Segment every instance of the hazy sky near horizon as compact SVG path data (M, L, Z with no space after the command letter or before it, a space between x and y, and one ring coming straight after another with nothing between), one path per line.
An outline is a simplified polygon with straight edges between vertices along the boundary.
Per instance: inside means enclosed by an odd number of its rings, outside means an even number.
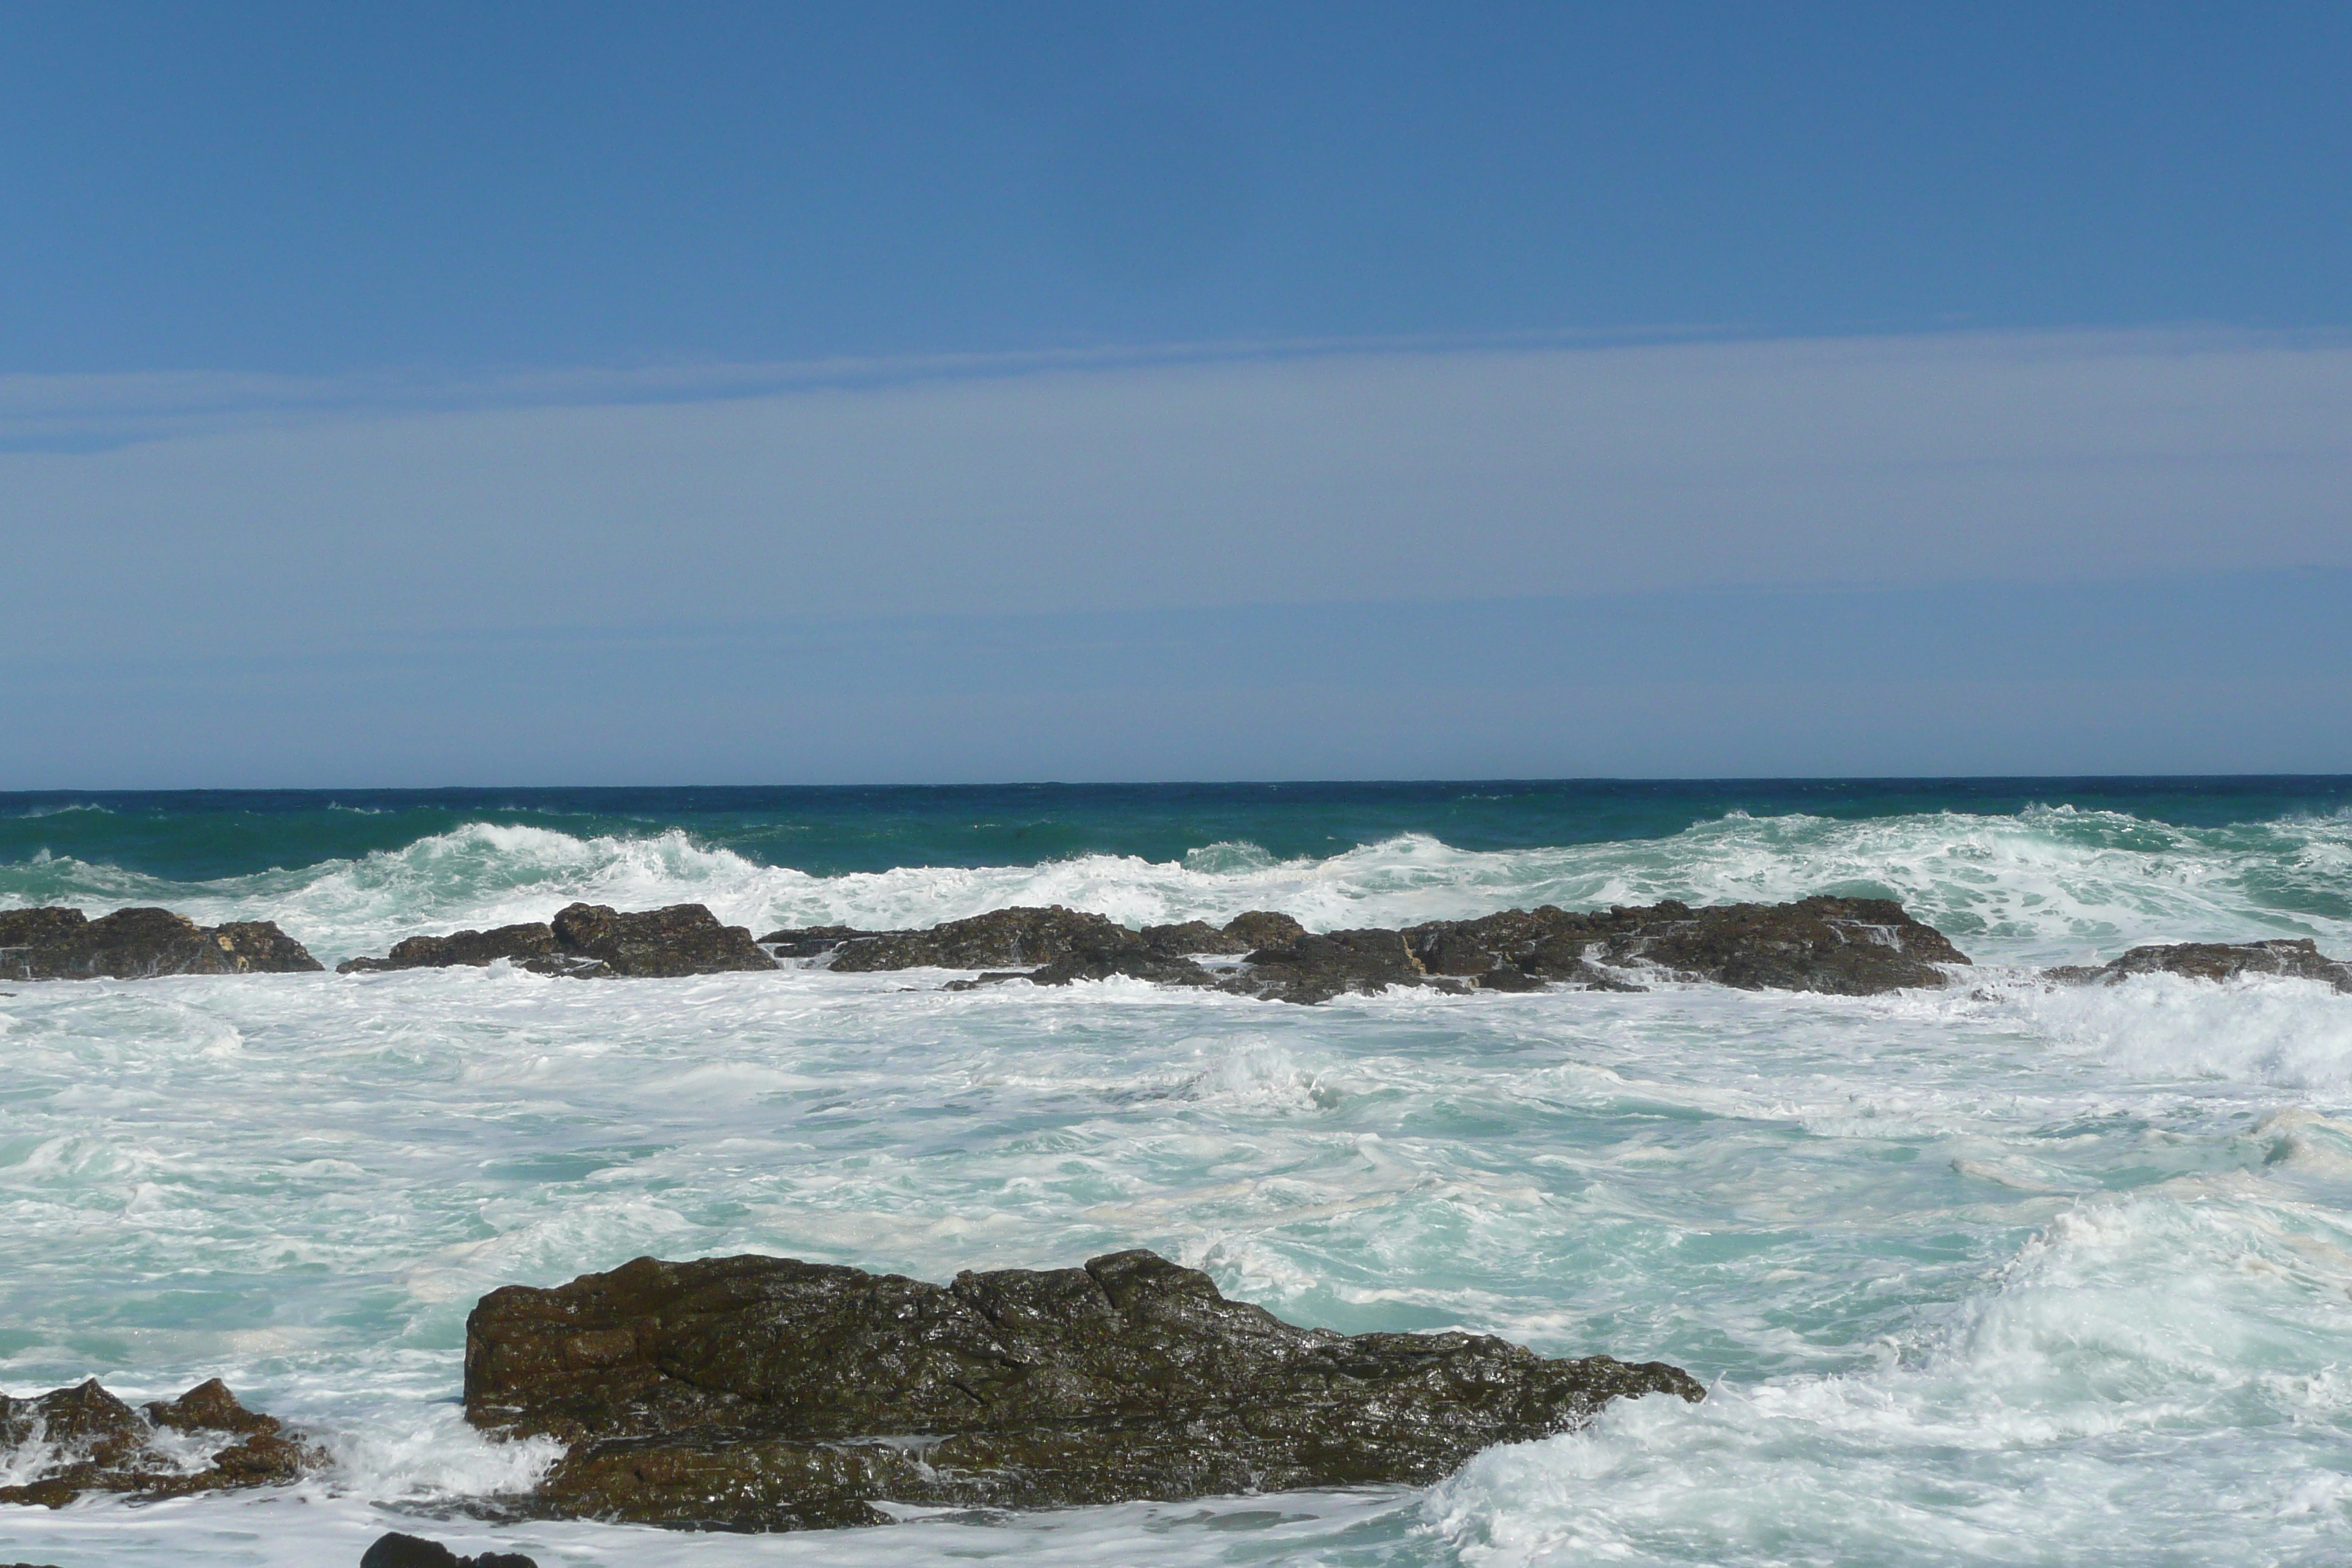
M2352 770L2352 9L2336 5L548 6L18 4L0 21L0 787L1457 774Z

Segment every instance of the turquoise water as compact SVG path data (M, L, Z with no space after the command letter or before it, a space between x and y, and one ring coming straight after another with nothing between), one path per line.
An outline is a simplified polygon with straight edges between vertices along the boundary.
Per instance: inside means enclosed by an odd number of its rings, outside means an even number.
M2352 1000L2295 981L2043 992L2028 972L2150 940L2302 935L2352 954L2352 780L1774 785L1633 784L8 798L0 901L163 902L207 918L275 918L329 961L420 931L544 915L575 896L635 906L696 899L743 922L922 923L1015 901L1061 900L1137 922L1282 907L1321 927L1560 904L1890 892L1956 936L1979 972L1951 992L1846 1000L1668 987L1643 995L1381 996L1305 1009L1113 984L943 994L937 975L784 973L597 985L488 970L13 986L0 1007L0 1387L16 1394L89 1375L144 1396L215 1375L331 1444L334 1468L289 1493L0 1515L0 1562L342 1563L396 1524L572 1564L928 1563L946 1558L1112 1563L2322 1563L2352 1546ZM1582 1435L1486 1453L1439 1488L1152 1505L773 1539L432 1520L456 1498L527 1479L545 1454L475 1438L455 1408L465 1310L498 1283L549 1283L632 1258L761 1249L943 1278L964 1267L1047 1265L1150 1245L1292 1319L1346 1329L1475 1327L1559 1352L1674 1359L1711 1385L1704 1405L1622 1405Z

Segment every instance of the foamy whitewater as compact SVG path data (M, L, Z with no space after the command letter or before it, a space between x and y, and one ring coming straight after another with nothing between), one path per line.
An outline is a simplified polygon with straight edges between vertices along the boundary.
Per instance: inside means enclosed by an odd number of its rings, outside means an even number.
M290 1491L0 1512L0 1563L347 1565L389 1528L565 1564L1113 1564L2326 1563L2352 1556L2352 1000L2308 982L2139 979L2112 989L2043 990L2032 967L2110 958L2137 942L2305 936L2352 955L2352 818L2334 810L2193 826L2053 799L2027 810L1716 814L1657 835L1480 850L1412 830L1320 855L1279 855L1205 828L1181 856L1087 852L1027 863L800 870L674 824L580 832L484 815L388 847L188 880L59 838L0 865L0 903L165 904L202 920L275 919L329 964L415 932L542 918L577 897L634 909L694 900L742 924L919 925L1014 903L1061 902L1138 923L1280 908L1320 928L1476 914L1512 905L1774 900L1826 890L1898 896L1978 960L1973 986L1861 1000L1669 986L1646 994L1348 997L1313 1009L1114 983L941 994L939 973L783 973L586 984L492 969L0 986L0 1390L22 1395L95 1375L125 1397L167 1397L210 1375L331 1444L334 1467ZM765 1251L944 1279L963 1268L1060 1266L1131 1245L1160 1249L1289 1320L1345 1330L1474 1328L1557 1353L1671 1360L1710 1385L1706 1403L1622 1402L1581 1434L1488 1451L1437 1488L1227 1499L753 1538L577 1524L488 1525L449 1511L455 1499L527 1484L551 1451L475 1436L458 1409L465 1313L500 1283L550 1284L632 1258Z

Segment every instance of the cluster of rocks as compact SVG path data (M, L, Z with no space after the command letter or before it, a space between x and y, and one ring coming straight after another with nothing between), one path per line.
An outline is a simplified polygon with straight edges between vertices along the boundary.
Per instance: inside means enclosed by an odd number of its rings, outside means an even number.
M835 971L866 972L925 967L983 971L961 987L1019 978L1047 986L1118 975L1307 1004L1395 986L1521 991L1559 984L1586 989L1642 990L1643 979L1707 981L1734 987L1862 994L1948 983L1948 967L1970 962L1938 931L1913 919L1895 901L1822 896L1778 905L1743 904L1696 909L1676 901L1578 914L1549 906L1467 920L1312 933L1286 914L1253 910L1219 928L1200 921L1129 930L1103 917L1055 907L1008 909L919 931L872 932L837 927L782 930L759 939L780 952L802 957L827 953ZM1213 967L1200 961L1223 955L1238 962Z
M353 958L337 966L341 974L427 967L483 966L502 959L537 973L578 977L672 977L737 971L774 970L778 963L753 941L748 927L725 925L703 905L689 902L643 912L621 912L608 906L574 902L548 921L513 924L487 931L464 930L446 936L416 936L397 942L383 958Z
M269 921L231 922L206 928L163 908L125 908L94 921L74 908L43 907L0 910L0 978L26 981L105 978L128 979L176 975L318 972L322 966L299 944Z
M87 1491L123 1493L146 1500L290 1482L320 1459L317 1450L285 1431L278 1419L245 1408L217 1378L168 1402L154 1402L136 1410L92 1381L22 1400L0 1394L0 1452L13 1456L12 1468L27 1479L0 1488L0 1502L60 1507Z
M887 1522L879 1502L1014 1510L1356 1485L1434 1482L1484 1447L1574 1429L1611 1399L1660 1392L1696 1401L1704 1390L1677 1367L1596 1357L1555 1361L1490 1337L1464 1333L1346 1335L1290 1326L1256 1306L1225 1300L1207 1276L1139 1250L1063 1269L963 1273L948 1286L765 1256L631 1264L552 1289L505 1288L484 1298L467 1319L464 1405L470 1422L495 1434L556 1437L567 1450L530 1497L509 1501L524 1511L708 1529L780 1530Z

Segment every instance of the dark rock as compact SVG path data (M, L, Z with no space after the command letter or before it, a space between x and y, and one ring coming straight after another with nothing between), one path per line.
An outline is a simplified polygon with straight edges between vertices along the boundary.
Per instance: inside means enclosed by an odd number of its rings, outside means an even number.
M956 992L969 991L1017 980L1027 981L1032 979L1035 971L1003 971L1000 972L983 972L976 976L959 979L946 983L940 988L944 991Z
M835 950L834 970L848 973L881 972L918 967L981 970L1049 963L1066 959L1104 959L1145 950L1140 936L1100 915L1055 907L1013 907L919 931L898 932L845 942Z
M0 1501L60 1507L89 1491L128 1493L149 1500L289 1482L321 1460L319 1452L284 1433L279 1421L244 1408L224 1384L213 1379L171 1402L155 1402L136 1412L93 1381L25 1400L0 1395L0 1450L22 1451L37 1442L47 1452L30 1480L0 1489ZM156 1441L161 1431L212 1443L214 1450L207 1467L192 1472Z
M773 948L776 956L800 958L817 956L833 950L846 941L893 934L836 925L803 928L786 928L772 931L756 939L761 946Z
M488 931L465 930L444 936L415 936L396 942L384 958L355 958L338 964L338 973L382 972L420 967L483 966L502 959L544 973L567 973L581 962L561 952L551 926L542 921L503 926Z
M1549 1360L1488 1336L1339 1333L1291 1327L1255 1306L1225 1300L1207 1276L1138 1250L1095 1258L1082 1268L961 1274L949 1286L761 1256L670 1264L646 1258L551 1289L506 1288L483 1298L468 1319L464 1394L468 1420L496 1433L552 1436L569 1449L523 1507L547 1514L719 1529L792 1529L886 1522L877 1500L969 1508L1036 1508L1316 1488L1434 1482L1484 1447L1574 1429L1612 1398L1664 1392L1696 1400L1704 1391L1678 1368L1608 1359Z
M1223 928L1223 933L1235 944L1235 951L1245 952L1265 948L1286 947L1307 934L1302 924L1291 916L1275 911L1251 910L1238 915Z
M1431 980L1398 931L1367 929L1301 935L1286 945L1259 949L1246 955L1241 973L1222 982L1223 988L1244 994L1302 1004L1318 1003L1347 992L1377 993L1392 985L1464 988L1458 981Z
M1164 984L1181 986L1208 986L1217 984L1217 976L1191 959L1148 950L1115 952L1108 954L1067 957L1029 973L1027 978L1039 985L1066 985L1081 980L1100 980L1118 975Z
M1143 944L1158 955L1168 958L1181 958L1195 954L1240 954L1265 943L1250 942L1198 920L1176 924L1149 925L1139 933Z
M482 966L503 958L534 973L573 977L668 977L749 970L774 970L778 964L752 941L747 927L723 925L704 905L683 904L644 912L622 912L606 906L574 903L558 913L550 924L530 923L403 940L383 958L354 958L338 966L338 973L365 973L421 967Z
M1508 964L1483 972L1475 976L1474 983L1480 989L1511 993L1525 993L1548 989L1548 982L1540 976L1530 974ZM1625 989L1643 989L1637 987L1622 987Z
M89 923L87 916L79 909L61 907L36 907L0 910L0 950L45 945L73 935Z
M71 909L16 910L0 916L0 976L29 981L108 977L128 979L169 975L318 972L323 967L272 921L230 922L208 929L161 908L131 908L91 921Z
M538 1568L535 1560L520 1553L488 1552L461 1557L441 1542L399 1532L390 1532L374 1542L360 1560L360 1568Z
M1533 910L1512 910L1471 921L1432 922L1406 930L1403 938L1431 973L1479 976L1498 969L1599 989L1640 990L1627 974L1647 971L1670 979L1702 980L1742 989L1776 989L1865 995L1905 987L1944 985L1949 978L1939 965L1969 963L1938 931L1913 919L1893 901L1819 896L1781 905L1739 904L1695 910L1678 901L1575 914L1547 905Z
M724 925L704 906L691 902L643 912L623 913L606 906L574 903L558 913L551 923L556 941L567 955L600 961L615 975L670 977L726 972L773 970L776 963L753 942L747 927Z
M2045 971L2044 978L2062 984L2119 984L2131 975L2161 973L2221 983L2252 973L2319 980L2352 994L2352 964L2332 960L2320 953L2313 939L2275 939L2255 942L2157 944L2138 946L2104 966L2066 966Z

